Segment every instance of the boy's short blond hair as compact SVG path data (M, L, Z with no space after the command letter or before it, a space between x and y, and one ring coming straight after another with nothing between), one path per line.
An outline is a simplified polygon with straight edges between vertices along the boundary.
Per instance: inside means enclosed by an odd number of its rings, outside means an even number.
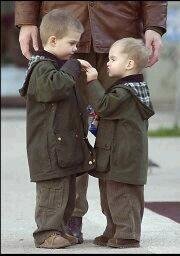
M80 21L73 17L71 12L64 10L57 9L53 9L53 10L46 14L42 19L40 27L40 35L42 43L44 46L47 42L49 37L51 36L55 36L59 39L60 39L67 35L67 33L71 30L76 31L83 34L84 30L83 26Z
M123 53L127 54L130 59L134 60L136 67L137 71L139 71L143 69L147 66L150 53L149 49L147 48L146 47L142 39L138 39L130 37L128 38L123 38L115 42L111 47L116 46L122 46L123 48Z

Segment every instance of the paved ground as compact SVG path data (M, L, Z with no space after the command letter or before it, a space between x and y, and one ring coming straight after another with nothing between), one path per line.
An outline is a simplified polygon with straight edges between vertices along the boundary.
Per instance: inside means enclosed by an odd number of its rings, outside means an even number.
M52 250L36 249L33 244L32 233L36 226L34 220L35 194L35 184L30 182L26 156L25 139L25 112L22 110L9 111L2 110L1 135L1 145L2 149L1 160L1 165L2 169L1 180L2 189L1 208L2 218L1 225L1 253L6 254L12 253L13 254L60 254L85 254L89 253L94 254L153 254L172 253L176 254L180 253L180 225L177 218L173 219L170 214L159 215L156 211L145 208L144 216L142 224L142 239L140 248L128 249L118 249L104 248L93 245L92 241L94 237L101 234L105 226L105 219L100 210L98 186L96 179L91 176L88 189L89 211L84 217L83 228L84 237L85 241L84 244L72 246L68 248L59 250ZM178 215L177 202L180 202L180 190L179 186L180 178L180 159L179 155L180 149L180 138L169 138L165 139L153 138L149 138L149 155L152 160L159 164L160 168L149 169L148 182L145 188L145 200L147 203L154 202L158 203L175 202L176 208L176 215ZM160 114L150 124L150 128L156 128L160 125L172 124L171 120Z

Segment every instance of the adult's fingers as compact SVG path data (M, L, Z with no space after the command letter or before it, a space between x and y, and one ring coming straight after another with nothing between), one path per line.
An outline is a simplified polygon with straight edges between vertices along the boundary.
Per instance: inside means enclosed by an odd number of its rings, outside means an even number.
M159 59L160 54L160 50L162 46L162 42L160 34L155 31L151 30L147 30L145 33L145 44L146 46L150 51L149 59L147 67L149 67L155 64Z
M158 62L160 56L160 52L162 47L162 42L158 40L155 40L153 43L153 50L152 54L149 58L148 66L150 67L156 63L157 62Z
M30 49L29 45L30 46L29 44L30 42L30 38L28 37L24 38L26 37L23 37L19 39L20 47L23 55L28 59L31 57Z
M31 57L31 53L30 50L32 46L35 50L38 50L38 30L37 26L31 25L23 25L20 30L19 39L20 47L23 55L28 59Z
M153 39L152 38L147 36L145 39L145 44L147 48L148 48L150 52L150 56L153 55L153 44L152 46Z
M39 48L38 43L38 29L37 32L32 33L32 37L33 47L36 52Z

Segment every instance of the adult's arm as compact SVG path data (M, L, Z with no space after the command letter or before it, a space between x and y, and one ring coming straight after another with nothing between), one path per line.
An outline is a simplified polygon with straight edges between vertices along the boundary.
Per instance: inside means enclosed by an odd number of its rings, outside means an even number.
M15 26L20 27L23 25L31 25L38 26L39 19L40 15L40 10L42 2L40 1L15 1Z
M28 59L30 58L31 54L32 54L31 49L38 50L41 44L40 42L38 25L40 16L41 1L15 1L15 26L19 28L20 28L19 39L20 47L23 55Z
M151 54L149 60L148 66L152 66L153 65L159 60L161 48L162 48L162 41L161 37L166 31L167 10L167 1L142 1L141 4L141 9L143 17L143 25L145 36L145 43L147 47L151 50Z
M159 28L161 32L161 35L163 35L166 31L167 10L167 1L142 1L141 4L142 13L143 17L143 27L145 32L148 29L152 29L154 26L155 32Z

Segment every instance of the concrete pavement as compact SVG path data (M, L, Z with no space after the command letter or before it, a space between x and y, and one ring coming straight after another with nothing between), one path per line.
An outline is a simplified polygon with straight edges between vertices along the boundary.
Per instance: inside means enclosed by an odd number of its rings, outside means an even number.
M54 250L36 249L33 242L32 233L36 227L34 220L35 194L35 184L29 182L29 174L26 154L25 135L25 114L24 110L2 110L1 113L1 166L2 170L1 177L1 191L2 195L1 200L1 253L6 254L65 254L137 254L154 254L171 253L176 254L180 253L180 224L173 220L146 208L145 209L142 227L141 247L129 249L116 249L105 247L99 247L92 244L94 237L102 233L105 226L105 218L100 209L98 184L96 179L90 176L88 191L88 195L89 209L83 220L83 230L85 242L80 245L75 245L64 249ZM160 168L151 169L149 172L147 185L145 187L145 202L180 202L180 190L179 186L180 180L180 138L149 138L149 157L154 161L159 164ZM158 123L154 121L154 125L150 123L150 127L156 127ZM165 123L164 119L160 118Z

